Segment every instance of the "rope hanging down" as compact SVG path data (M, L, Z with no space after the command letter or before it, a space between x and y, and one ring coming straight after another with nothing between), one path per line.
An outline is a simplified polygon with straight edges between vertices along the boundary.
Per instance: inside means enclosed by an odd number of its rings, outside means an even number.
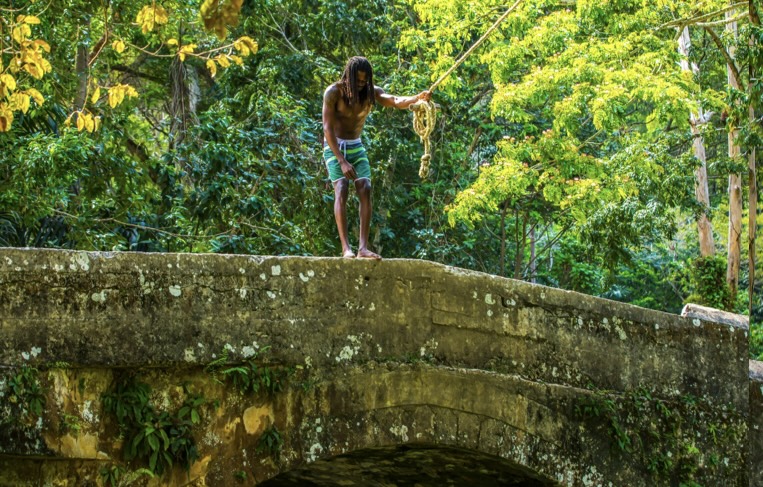
M425 179L428 175L431 158L430 143L429 138L434 128L436 117L436 105L430 101L419 101L408 108L414 112L414 131L419 135L424 146L424 153L421 158L421 164L419 173L420 179ZM475 42L452 66L431 85L428 91L433 92L437 86L459 66L500 24L519 4L522 0L518 0L484 33L482 37Z

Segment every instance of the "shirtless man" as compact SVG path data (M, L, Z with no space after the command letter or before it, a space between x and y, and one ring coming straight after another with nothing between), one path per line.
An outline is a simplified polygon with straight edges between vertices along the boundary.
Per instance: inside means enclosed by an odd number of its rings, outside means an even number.
M348 60L341 79L327 88L324 94L322 114L324 135L324 146L323 155L335 192L334 213L344 258L352 258L356 256L349 245L346 212L346 206L349 184L349 180L353 180L359 198L360 232L357 258L382 259L379 255L368 249L368 237L372 213L370 171L369 162L360 136L366 120L377 100L382 106L404 109L420 100L431 100L431 94L428 90L409 97L392 96L373 84L373 72L370 62L364 57L355 56Z

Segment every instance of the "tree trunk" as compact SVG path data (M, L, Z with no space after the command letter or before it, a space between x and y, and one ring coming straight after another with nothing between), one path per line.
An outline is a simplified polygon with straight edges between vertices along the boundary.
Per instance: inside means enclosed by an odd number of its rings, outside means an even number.
M749 274L748 297L748 317L752 322L753 314L755 277L756 251L755 247L757 228L757 206L758 196L756 162L756 151L754 146L749 148L748 159L749 209L748 231L749 235L748 242L748 258ZM748 62L748 68L749 80L748 84L749 104L749 120L752 127L756 122L756 105L760 102L754 81L757 75L756 69L759 65L755 56L751 54L751 58ZM750 22L756 27L760 27L760 19L754 1L749 1L749 14ZM751 35L749 41L750 52L754 54L756 46L755 36Z
M530 283L536 283L536 254L535 256L536 250L535 225L533 225L530 231Z
M170 89L171 87L169 110L171 119L170 136L170 148L174 149L181 144L185 137L190 119L190 92L188 84L187 67L179 59L175 58L172 63L170 74Z
M508 201L505 201L501 212L501 235L500 258L500 275L505 278L505 259L506 237L506 231L505 222L508 204Z
M741 174L730 174L728 190L729 196L729 221L728 240L727 281L731 289L732 300L737 294L741 254L742 208L742 201ZM731 159L737 159L740 154L740 148L738 144L739 129L733 125L728 128L728 154ZM734 62L736 49L733 43L737 38L737 22L730 22L726 27L733 39L728 51L731 62ZM739 91L740 84L732 65L727 64L727 74L729 86ZM732 10L726 13L727 18L735 17L736 12Z
M85 106L87 99L87 92L89 75L88 70L88 66L89 52L87 46L80 44L77 49L77 52L75 64L75 70L78 82L77 90L74 102L74 111L81 111Z
M187 66L176 57L172 64L170 74L171 99L169 105L171 123L170 130L170 150L174 150L185 140L187 132L196 119L196 107L200 97L200 89L198 83L198 77L193 69L189 70ZM185 187L193 187L194 182L190 174L191 169L185 159L178 157L174 160L176 168L182 175L181 179Z
M522 220L522 225L521 230L518 230L515 261L514 278L517 279L522 279L522 268L527 231L527 223L528 215L524 213ZM519 227L519 223L517 220L517 228Z
M714 243L712 226L707 215L710 206L707 173L705 149L699 126L707 121L700 105L697 114L692 113L690 117L691 128L693 139L693 151L700 164L695 171L695 195L703 210L697 221L700 251L700 255L705 257L714 255ZM682 56L681 64L682 70L698 74L698 67L693 62L690 67L688 59L690 47L690 39L688 27L685 27L678 41L679 52Z

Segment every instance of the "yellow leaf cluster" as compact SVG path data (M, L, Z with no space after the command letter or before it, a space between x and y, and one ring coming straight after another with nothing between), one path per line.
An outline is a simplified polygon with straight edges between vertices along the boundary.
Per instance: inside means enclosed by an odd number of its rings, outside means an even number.
M194 49L198 46L195 44L188 44L181 47L178 54L181 61L181 62L185 60L186 55L194 52Z
M95 116L87 110L83 110L72 113L65 122L65 125L70 126L72 117L76 117L76 122L77 130L81 131L85 130L91 134L99 129L101 122L101 116Z
M9 68L12 73L17 73L22 69L37 79L41 79L45 73L50 72L52 68L50 64L43 56L43 52L50 53L50 47L48 43L40 39L34 40L29 40L32 34L30 25L40 24L40 20L34 16L30 16L18 15L17 22L11 29L11 37L18 46L18 50Z
M7 73L0 75L0 98L5 98L9 96L16 88L16 81L14 77Z
M214 77L215 76L217 71L215 62L211 59L207 59L206 65L212 77Z
M17 92L9 97L9 109L13 111L22 111L22 113L26 114L30 107L31 101L31 97L27 94L23 92Z
M244 57L254 54L258 51L258 43L249 37L247 36L242 36L234 42L234 46L237 51Z
M34 16L18 15L16 19L16 23L11 26L11 38L15 44L13 61L4 69L0 62L0 107L0 133L11 129L14 118L14 112L19 111L26 114L31 107L31 103L33 99L38 106L44 104L44 98L38 90L31 88L24 90L19 90L19 72L26 72L36 79L41 79L46 72L50 72L52 68L50 64L43 56L43 52L50 52L50 46L43 40L31 40L32 32L30 26L40 24L40 19Z
M25 91L29 96L31 96L38 106L42 106L44 102L44 98L42 95L38 90L33 88L30 88Z
M91 103L94 104L100 99L100 93L101 95L100 89L101 88L96 86L91 97Z
M167 12L161 5L153 4L144 6L138 14L135 21L141 26L141 30L145 34L154 30L155 26L167 24L169 17Z
M12 28L12 36L13 40L20 44L24 43L31 35L31 29L29 25L25 24L20 24Z
M137 97L138 95L137 91L131 86L126 84L119 84L121 85L116 85L109 88L108 93L109 104L111 108L114 108L123 102L125 96L130 97Z
M226 68L230 66L230 62L228 56L224 54L219 54L215 59L219 64L222 68Z
M214 32L220 40L224 39L227 35L227 27L238 25L240 11L243 4L243 0L205 0L200 9L200 14L206 30Z
M120 54L124 52L126 47L125 43L121 40L117 40L112 43L112 47L116 52Z
M6 103L0 101L0 132L7 132L11 127L12 123L14 119L13 112Z

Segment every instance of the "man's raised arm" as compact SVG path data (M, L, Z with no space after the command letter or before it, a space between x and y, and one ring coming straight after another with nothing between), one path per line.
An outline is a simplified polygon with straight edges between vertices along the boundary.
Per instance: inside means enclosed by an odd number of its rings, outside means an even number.
M384 107L401 109L405 109L420 100L424 100L428 101L431 100L431 91L424 91L416 95L404 97L388 94L381 88L377 86L375 89L376 100Z

